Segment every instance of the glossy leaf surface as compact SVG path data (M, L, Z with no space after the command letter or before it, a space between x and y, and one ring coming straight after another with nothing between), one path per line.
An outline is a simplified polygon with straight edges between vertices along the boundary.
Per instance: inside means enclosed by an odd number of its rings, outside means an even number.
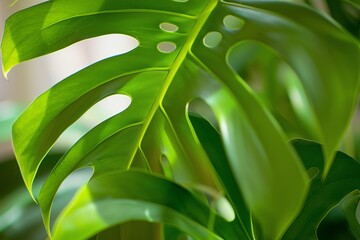
M195 99L202 101L214 114L228 160L226 171L233 175L231 183L236 190L235 194L242 194L245 205L259 224L265 238L279 239L301 208L308 190L308 178L299 158L287 141L281 128L253 91L233 69L236 64L227 58L235 46L245 41L255 41L268 46L281 56L298 75L311 109L309 124L315 135L324 145L325 176L331 165L333 156L353 111L359 88L359 48L356 42L336 25L310 9L285 2L269 1L203 1L199 0L183 1L157 0L128 1L94 0L90 3L85 0L57 0L49 1L17 13L7 21L2 45L5 74L18 63L53 52L81 40L102 35L116 33L129 35L139 40L139 46L129 53L100 61L70 76L40 96L15 123L13 130L14 145L21 172L28 189L32 194L32 185L43 158L61 134L94 104L107 96L120 93L130 96L132 101L128 109L103 122L84 135L59 161L45 182L37 199L41 208L49 235L51 205L58 188L68 175L77 169L87 166L94 167L94 177L125 169L138 164L150 171L163 173L176 182L190 188L204 186L220 193L222 188L217 176L225 174L210 167L208 157L192 128L186 112L189 103ZM243 216L238 213L239 229L244 236L252 236L247 210ZM107 181L103 188L114 189L117 185ZM80 196L72 205L80 208L82 201ZM83 204L91 204L91 196L86 196ZM156 211L160 211L164 206L158 206ZM54 235L60 234L56 227Z
M345 216L356 239L360 239L360 191L358 188L357 190L351 193L342 201L341 206L344 212Z
M230 166L224 150L220 135L212 125L206 120L204 118L190 113L190 119L195 131L197 136L205 150L210 160L213 167L217 173L223 187L226 195L229 197L233 207L234 207L237 217L236 221L241 221L243 225L246 229L247 234L251 234L252 230L250 213L246 206L241 192L240 192ZM251 238L249 235L248 237L250 240Z
M296 238L305 239L317 239L316 234L316 230L322 220L331 209L338 205L343 198L350 193L356 190L359 190L360 184L360 162L352 158L341 152L337 152L333 165L328 175L327 179L324 182L321 177L324 170L323 157L320 144L303 140L295 140L293 143L311 177L311 186L308 197L302 210L299 215L294 221L285 234L283 239L292 239ZM359 224L356 228L360 228Z
M73 238L81 240L86 239L101 230L111 225L131 220L142 220L152 222L161 222L173 225L197 239L234 239L238 236L229 223L217 216L208 207L192 196L190 192L172 182L146 173L130 171L107 174L93 178L78 194L59 218L54 230L53 239L66 239ZM209 224L213 214L215 218L214 231ZM220 231L221 238L216 232ZM118 184L110 184L115 181ZM84 219L84 213L88 216Z

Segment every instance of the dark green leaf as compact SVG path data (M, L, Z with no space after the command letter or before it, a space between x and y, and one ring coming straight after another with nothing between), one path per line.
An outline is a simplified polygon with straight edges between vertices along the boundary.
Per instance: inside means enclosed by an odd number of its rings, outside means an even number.
M343 198L351 192L360 188L360 162L341 152L337 152L333 165L330 170L328 176L325 181L321 178L324 170L324 160L320 144L313 142L302 140L294 140L293 144L301 158L311 178L311 186L309 194L304 206L301 212L290 226L282 239L317 239L316 234L316 230L322 220L330 210L340 203Z
M242 239L252 239L252 231L250 215L249 211L245 204L244 200L240 191L237 185L227 159L223 145L221 141L221 137L214 127L211 126L204 118L194 115L190 113L191 115L189 116L192 124L196 132L197 136L202 144L208 155L212 165L218 175L226 194L230 199L233 206L234 206L237 217L237 221L242 222L241 226L244 226L244 231L248 236L242 236Z
M346 196L345 199L341 202L341 206L343 210L351 229L356 239L360 239L360 193L359 189Z

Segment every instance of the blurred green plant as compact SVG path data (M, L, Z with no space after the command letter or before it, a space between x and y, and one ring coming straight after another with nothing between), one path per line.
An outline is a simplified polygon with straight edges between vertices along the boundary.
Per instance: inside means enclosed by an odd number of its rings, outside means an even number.
M9 102L0 102L1 115L0 116L0 122L1 126L0 131L0 144L2 143L9 142L11 139L11 127L16 118L17 118L24 109L20 104L17 104ZM0 159L1 161L1 157L0 155Z
M2 45L3 68L6 75L11 68L20 63L58 50L83 39L109 34L126 34L138 40L139 45L132 51L100 61L70 76L38 97L18 119L13 126L14 149L23 179L31 195L39 204L47 233L51 239L135 239L176 239L188 236L194 239L317 239L316 230L328 212L339 204L344 197L360 188L360 162L337 150L352 117L359 96L360 80L359 76L360 54L358 41L335 22L309 7L278 1L157 0L127 1L94 0L90 3L84 0L53 0L17 12L7 20ZM49 160L45 157L61 134L98 101L114 94L124 94L131 97L132 102L126 110L106 120L89 131L60 158ZM93 176L76 194L59 215L55 214L53 201L61 185L74 171L93 168ZM354 209L357 197L342 204L355 235L359 232ZM319 142L302 140L288 141L299 137Z

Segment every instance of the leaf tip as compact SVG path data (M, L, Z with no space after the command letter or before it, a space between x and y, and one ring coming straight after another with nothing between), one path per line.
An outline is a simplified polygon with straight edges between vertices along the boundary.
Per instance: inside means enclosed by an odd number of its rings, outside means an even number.
M5 79L8 80L10 80L8 78L8 74L9 70L5 70L5 68L3 64L2 67L2 73Z

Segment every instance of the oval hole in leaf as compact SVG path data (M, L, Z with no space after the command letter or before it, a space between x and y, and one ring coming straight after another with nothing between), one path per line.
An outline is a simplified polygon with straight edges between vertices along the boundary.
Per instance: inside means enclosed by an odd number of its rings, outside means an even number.
M212 32L207 33L203 40L203 44L207 47L209 48L213 48L217 47L220 42L221 42L222 38L222 34L220 32L214 31Z
M62 134L57 141L54 147L57 147L63 149L68 147L72 145L79 139L87 132L91 129L107 119L125 110L129 107L131 103L131 99L129 96L122 94L115 94L105 98L98 102L94 105L88 110L71 126L65 131Z
M187 115L190 114L197 114L199 115L208 121L217 129L219 129L219 125L215 115L213 111L209 105L203 100L199 98L196 98L192 100L192 101L188 103L187 108Z
M225 26L228 30L239 30L244 26L245 22L245 21L239 18L232 15L228 15L224 17L223 22Z
M77 170L69 175L63 182L57 192L54 199L51 215L51 219L55 220L57 215L58 215L63 208L67 205L76 193L82 186L88 182L93 174L93 168L89 167L85 167L78 170Z
M90 108L75 122L62 133L53 146L50 151L50 156L45 158L41 163L39 168L39 172L42 172L42 178L38 173L35 177L35 181L41 182L41 186L49 174L51 170L56 164L60 159L63 154L83 136L89 131L100 123L125 110L129 107L131 103L131 99L129 96L122 94L115 94L105 98L101 100L95 104ZM37 196L40 189L36 190L34 188L34 196ZM51 157L52 156L57 156L55 157Z
M176 50L176 44L172 42L162 42L157 45L158 50L163 53L170 53Z
M47 55L22 63L10 71L9 79L13 73L14 77L19 76L24 76L24 72L29 72L28 69L32 71L26 75L26 88L29 89L27 98L31 98L31 100L55 84L76 72L94 63L110 57L127 53L135 49L140 43L132 36L121 34L109 34L80 41L65 48Z
M184 3L190 1L188 0L174 0L172 1Z
M128 35L120 34L110 34L88 39L81 41L59 51L59 55L55 55L56 59L50 61L49 67L50 67L49 71L60 75L59 70L64 71L68 75L62 76L57 76L57 79L63 79L71 74L80 70L92 64L104 59L114 56L124 54L131 51L136 48L139 44L135 38Z
M159 25L160 29L161 29L166 32L175 32L179 30L177 29L179 29L177 25L170 23L165 22L163 23L162 23Z

